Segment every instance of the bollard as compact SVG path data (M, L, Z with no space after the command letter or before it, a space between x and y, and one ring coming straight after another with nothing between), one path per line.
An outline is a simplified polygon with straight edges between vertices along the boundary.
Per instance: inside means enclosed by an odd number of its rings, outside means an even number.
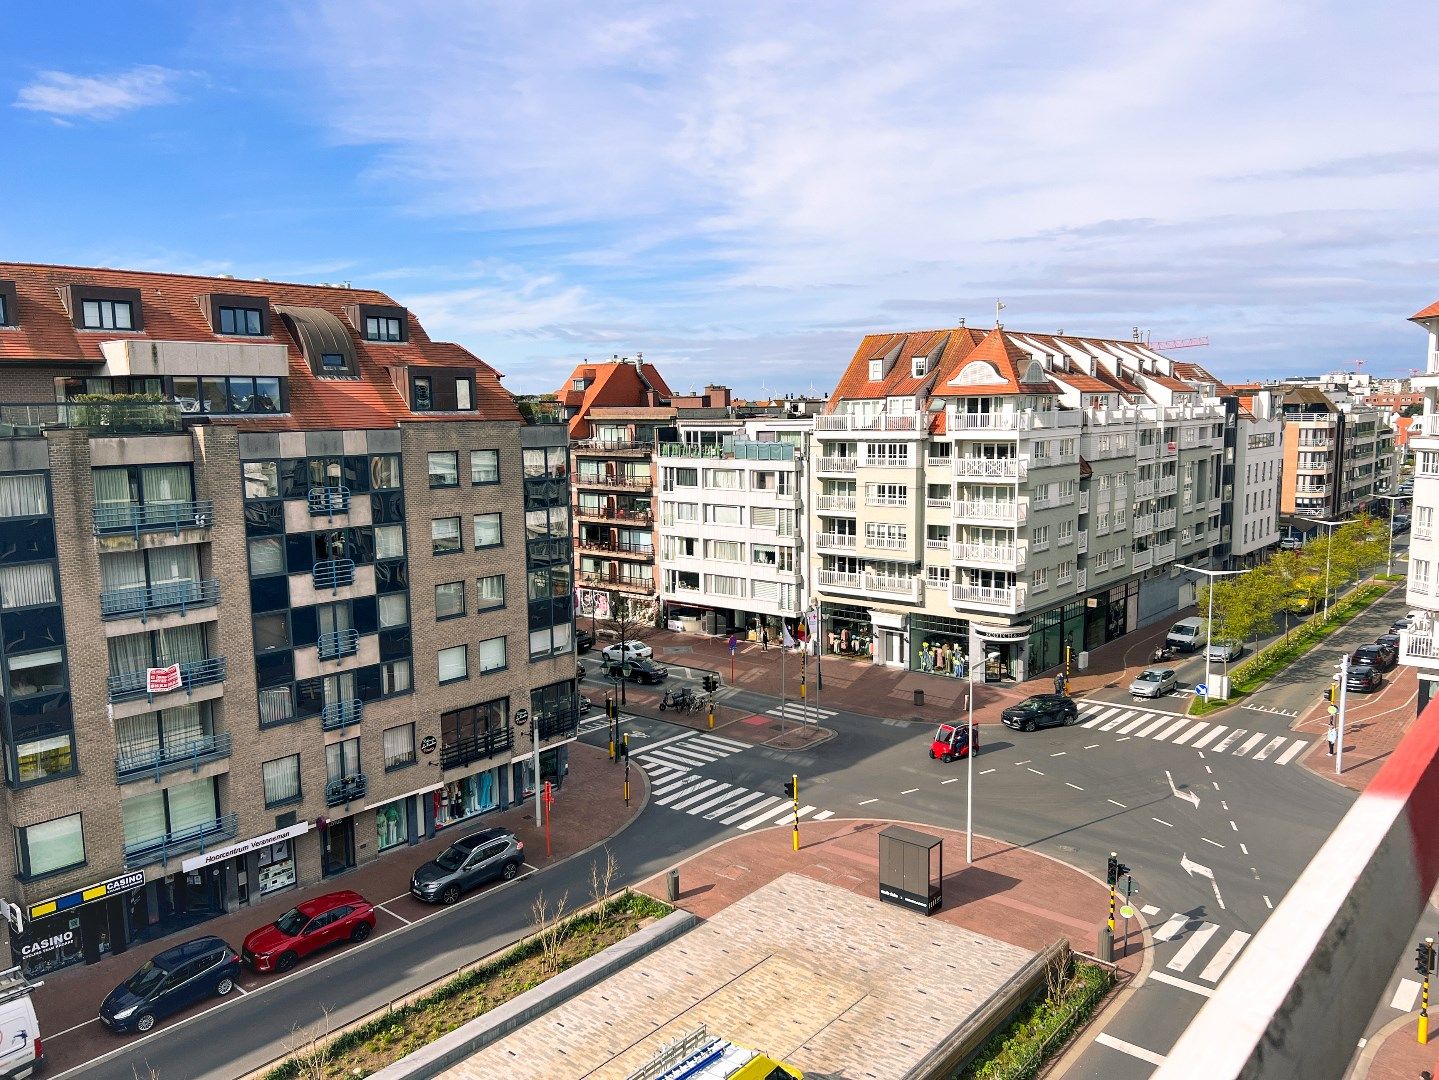
M917 707L923 707L925 702L924 699L924 689L913 689L913 704Z
M1113 963L1113 936L1107 925L1100 928L1098 936L1098 942L1097 957L1103 962Z
M679 870L673 869L668 872L667 879L667 898L670 903L675 903L678 901L680 892L679 883Z

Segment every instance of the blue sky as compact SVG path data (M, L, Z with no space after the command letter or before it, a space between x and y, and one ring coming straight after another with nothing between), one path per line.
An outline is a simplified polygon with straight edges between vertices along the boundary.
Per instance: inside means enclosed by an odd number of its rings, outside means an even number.
M645 3L273 2L245 5L159 3L19 5L6 12L7 62L0 66L0 258L331 281L382 288L413 308L435 338L459 341L497 366L513 391L553 390L578 359L644 353L679 391L715 380L749 393L828 389L866 331L993 324L997 297L1010 328L1128 336L1135 325L1162 339L1208 336L1212 345L1183 354L1233 379L1318 371L1366 359L1366 372L1402 374L1422 363L1423 335L1404 318L1439 298L1438 5L1201 0L1191 3L991 3L650 5Z

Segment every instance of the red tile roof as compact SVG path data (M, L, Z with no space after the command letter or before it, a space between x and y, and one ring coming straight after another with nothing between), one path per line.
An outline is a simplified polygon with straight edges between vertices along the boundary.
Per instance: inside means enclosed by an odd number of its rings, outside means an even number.
M933 395L942 397L1005 394L1058 394L1058 388L1049 380L1047 372L1041 379L1029 382L1030 369L1035 362L1031 354L1017 344L999 327L985 334L979 343L941 370L932 391ZM952 385L954 379L969 365L981 361L994 370L1001 382L983 383L972 385Z
M983 332L967 328L874 334L864 338L826 406L826 412L833 412L841 400L868 400L915 395L939 373L953 366L983 338ZM942 350L938 359L924 376L915 377L911 368L914 356L925 356L942 345ZM890 368L879 381L869 379L869 361L884 358L893 352L895 356Z
M652 390L666 404L673 395L663 378L652 364L642 362L638 367L632 362L622 360L597 363L584 362L577 366L557 394L565 408L576 410L569 420L568 430L572 439L589 436L589 412L597 406L624 407L639 407L648 405L648 390ZM586 380L590 384L583 390L573 390L573 382L578 379Z
M1432 318L1439 318L1439 300L1412 316L1410 320L1416 320Z
M216 335L211 329L199 299L209 292L261 296L273 307L282 305L321 308L348 323L344 307L356 304L399 306L395 300L376 290L82 267L0 263L0 280L13 280L16 286L19 327L0 331L0 365L44 362L74 364L104 362L99 343L117 339L200 342L253 340ZM254 429L318 429L390 426L399 421L453 421L471 414L410 412L390 373L392 369L414 366L473 368L475 372L475 419L520 421L520 415L495 370L456 344L431 342L412 311L407 316L407 342L398 344L371 343L351 332L360 378L316 378L283 320L271 313L271 337L258 340L285 345L289 362L291 415L271 420L212 416L212 422L231 422ZM134 333L78 330L71 324L59 291L70 284L139 289L141 295L144 331Z

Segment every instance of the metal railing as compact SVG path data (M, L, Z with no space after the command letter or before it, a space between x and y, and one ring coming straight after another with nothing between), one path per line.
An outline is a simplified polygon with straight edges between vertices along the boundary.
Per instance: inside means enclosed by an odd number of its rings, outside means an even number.
M1174 494L1178 488L1178 483L1177 476L1159 477L1155 482L1155 491L1156 495L1161 495Z
M821 511L831 510L836 511L846 511L853 512L856 508L856 497L852 495L847 496L835 495L819 495L816 501L817 509Z
M906 455L897 457L877 455L866 455L863 459L863 468L883 468L906 469L911 468L911 459Z
M817 535L817 546L826 547L837 547L854 548L857 543L857 535L850 533L821 533Z
M654 581L650 576L631 576L620 574L613 574L591 571L579 571L576 578L580 584L591 585L613 585L625 588L641 589L653 591Z
M214 842L234 838L238 833L237 814L230 813L182 829L126 844L124 848L125 865L130 868L166 862L175 855L196 850L203 851Z
M571 445L575 451L586 454L615 451L648 451L653 449L656 444L649 442L642 442L634 440L614 440L589 439L577 441Z
M815 427L819 431L920 431L919 417L917 414L897 415L883 415L862 417L844 414L817 415Z
M335 730L360 723L363 715L363 701L356 699L328 703L321 709L322 730Z
M591 538L581 537L576 544L579 549L612 553L623 556L628 555L647 558L653 558L655 551L653 545L643 545L620 541L599 540Z
M156 401L122 401L106 401L47 403L0 403L0 437L38 437L46 428L69 428L90 430L105 435L121 435L175 433L183 431L182 411L177 403Z
M206 659L180 664L181 682L172 692L185 691L188 695L195 687L222 682L226 676L226 663L224 657L212 657ZM154 697L147 690L148 674L146 670L109 675L107 679L108 701L115 703L141 697ZM168 663L160 660L155 666L166 667Z
M818 459L818 472L828 472L851 473L856 471L858 458L852 457L831 457L823 456Z
M819 570L818 575L820 585L851 589L859 589L863 587L862 574L850 572L827 570Z
M133 503L98 505L91 508L94 535L106 535L155 531L172 530L177 534L184 528L208 527L213 520L213 503L207 500L181 502Z
M445 741L440 748L440 762L442 768L455 768L475 761L487 759L512 750L514 742L513 733L509 726L486 730L473 736L459 738L454 741Z
M908 495L871 494L866 496L865 505L870 506L907 507L909 502Z
M219 601L220 585L217 578L198 581L169 582L150 586L107 590L100 593L101 618L110 619L138 615L145 616L153 612L177 610L184 614L191 608L215 606Z
M878 535L866 535L865 540L865 546L878 549L901 550L908 548L910 544L908 537L897 537Z
M954 543L952 550L952 558L955 563L969 565L991 565L1009 569L1022 569L1026 562L1027 549L1022 546L1008 546L973 543Z
M1021 609L1024 601L1025 587L1021 585L1010 587L997 587L975 586L956 583L951 586L951 600L953 604L991 607L1014 613Z
M1022 480L1027 477L1028 463L1016 457L1008 458L992 458L954 457L953 462L954 476L964 477L993 478L1011 480Z
M316 589L329 589L334 593L341 587L353 585L355 580L355 562L350 559L323 560L314 564L312 571L313 583Z
M991 500L959 500L954 503L953 516L957 519L993 520L1022 523L1027 520L1028 502L1020 500L995 501Z
M368 780L366 774L360 773L352 776L334 779L327 782L325 790L326 805L330 807L348 803L365 797L368 787Z
M653 487L653 478L648 476L641 477L631 476L587 476L577 472L572 477L572 483L576 486L593 486L611 488L646 489Z
M567 739L576 737L578 733L578 713L572 710L567 712L555 712L542 714L533 721L538 727L541 744L557 739Z
M128 782L144 776L152 776L158 782L163 774L188 768L195 772L200 764L225 758L231 754L232 738L229 732L188 737L175 743L162 743L160 739L137 741L122 741L117 745L116 772L117 782Z
M640 525L649 525L653 523L653 516L651 512L622 507L607 507L601 506L589 507L577 504L573 508L576 517L583 519L591 518L609 521L617 521Z
M348 513L350 508L350 490L342 486L317 486L309 489L307 497L310 516L329 516Z
M923 578L917 575L884 575L865 573L863 577L863 589L868 592L874 592L890 595L907 596L912 600L918 600L924 586Z
M1135 487L1135 494L1136 498L1141 499L1152 498L1155 493L1155 484L1153 480L1147 480L1137 481Z
M320 660L339 659L357 654L359 632L352 628L320 634L317 641L318 656Z

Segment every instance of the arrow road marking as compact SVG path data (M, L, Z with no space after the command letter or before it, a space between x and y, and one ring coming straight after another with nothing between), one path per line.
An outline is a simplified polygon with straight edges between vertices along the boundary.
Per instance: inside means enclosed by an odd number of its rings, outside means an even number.
M1180 791L1176 785L1169 770L1165 770L1171 791L1174 796L1190 803L1197 809L1200 802L1199 796L1195 792L1189 791Z
M1182 853L1181 858L1181 867L1190 877L1196 874L1213 880L1214 876L1212 870L1206 866L1191 861L1187 859L1187 853Z

